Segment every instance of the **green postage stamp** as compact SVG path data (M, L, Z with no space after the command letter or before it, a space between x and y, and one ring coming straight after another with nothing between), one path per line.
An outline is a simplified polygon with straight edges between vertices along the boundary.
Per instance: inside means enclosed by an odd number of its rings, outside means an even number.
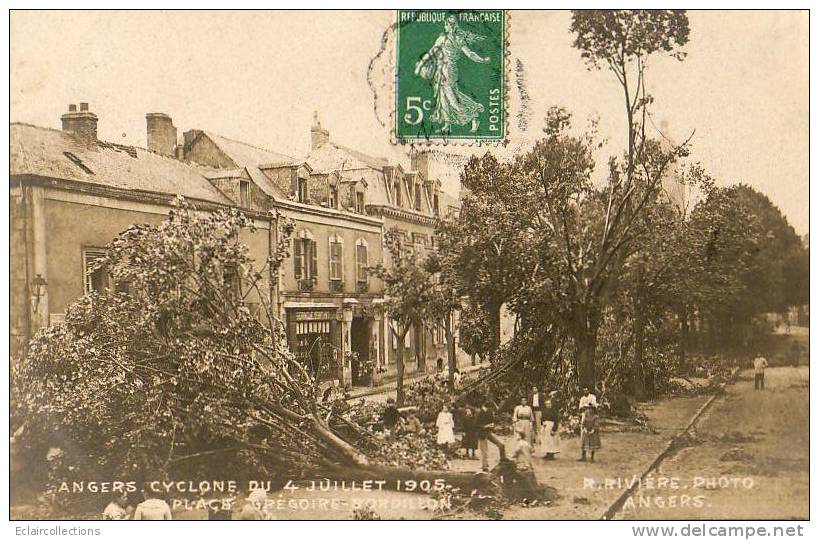
M502 10L399 10L397 14L397 37L395 95L395 137L398 142L444 141L451 140L499 142L506 138L506 13Z

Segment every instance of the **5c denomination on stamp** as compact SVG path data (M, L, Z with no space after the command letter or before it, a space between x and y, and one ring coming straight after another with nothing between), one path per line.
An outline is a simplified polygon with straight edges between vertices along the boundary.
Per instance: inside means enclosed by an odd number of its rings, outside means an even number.
M502 10L399 10L397 16L397 35L395 107L395 138L399 142L442 141L451 140L502 142L506 136L505 86L506 82L506 13Z

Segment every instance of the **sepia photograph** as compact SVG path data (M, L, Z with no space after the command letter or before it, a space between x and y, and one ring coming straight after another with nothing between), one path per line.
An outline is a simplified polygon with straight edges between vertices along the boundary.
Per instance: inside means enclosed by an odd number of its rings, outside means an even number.
M810 517L809 434L809 10L591 9L530 11L498 9L403 9L381 10L9 10L9 372L9 519L15 536L97 536L145 526L92 523L106 521L545 520L628 521L630 536L802 536ZM715 522L737 521L736 534Z

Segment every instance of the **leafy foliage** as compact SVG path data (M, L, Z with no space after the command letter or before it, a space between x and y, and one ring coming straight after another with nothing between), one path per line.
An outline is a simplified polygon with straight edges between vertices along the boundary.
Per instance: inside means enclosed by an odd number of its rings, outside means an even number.
M84 296L68 308L64 323L41 330L31 342L29 355L14 372L14 423L22 428L19 443L41 456L48 447L60 448L59 466L53 467L52 484L69 479L158 478L173 473L194 477L216 470L236 477L311 469L328 461L364 463L367 459L331 431L324 421L328 411L317 402L317 380L289 353L280 323L270 309L269 288L293 226L286 222L280 230L279 250L257 266L240 239L255 232L253 220L234 208L203 214L182 200L159 226L133 225L112 241L101 264L118 287Z

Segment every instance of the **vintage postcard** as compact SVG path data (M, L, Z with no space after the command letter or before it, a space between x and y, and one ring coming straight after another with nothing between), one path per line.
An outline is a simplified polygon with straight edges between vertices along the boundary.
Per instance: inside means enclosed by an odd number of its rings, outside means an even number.
M737 525L744 536L803 536L809 514L809 13L797 11L409 9L375 11L10 11L9 236L10 515L17 535L100 535L139 528L102 521L186 520L680 520L659 532L630 523L631 536L733 536L712 520L775 520ZM37 520L83 521L64 528Z

